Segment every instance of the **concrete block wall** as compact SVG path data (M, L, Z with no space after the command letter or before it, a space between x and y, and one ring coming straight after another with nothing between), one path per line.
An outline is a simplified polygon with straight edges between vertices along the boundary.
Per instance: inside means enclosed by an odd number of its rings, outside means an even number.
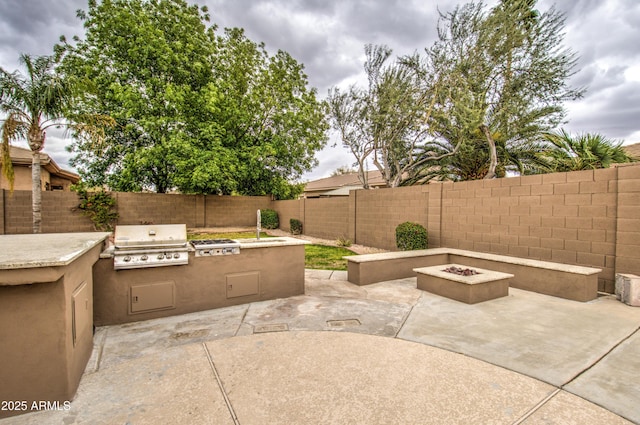
M44 191L42 195L42 233L71 232L84 232L95 231L92 222L75 209L79 203L78 195L74 192L50 192ZM4 213L0 219L0 232L6 234L27 234L32 233L32 204L31 191L15 191L11 193L7 190L2 190L2 209Z
M187 227L196 227L196 196L192 195L163 194L151 193L136 193L114 192L112 195L116 198L117 204L117 208L119 215L118 224L123 225L158 224L177 224L186 223Z
M96 230L91 220L76 209L79 203L79 198L75 192L54 191L52 192L42 192L42 229L43 233L56 233L57 229L64 228L69 232L90 232ZM30 234L32 226L29 227ZM32 217L27 215L29 219Z
M304 200L284 200L280 201L274 201L272 205L273 209L278 212L280 224L280 229L287 231L290 231L290 219L294 218L303 222L303 234L305 231L304 220Z
M351 192L351 196L355 197L355 243L392 250L396 249L395 238L395 229L398 224L407 221L417 222L427 227L429 222L428 218L429 210L429 192L430 186L415 186L390 189L362 190Z
M640 275L640 166L622 166L617 168L618 176L618 195L617 204L615 260L616 272L627 274Z
M224 227L247 226L249 227L257 225L257 209L267 209L272 208L271 198L267 196L257 196L253 197L243 196L225 196L207 195L205 203L206 207L205 216L205 227Z
M32 204L30 191L20 191L16 190L12 193L7 190L3 190L4 206L4 223L3 234L23 234L32 233Z
M327 239L334 240L342 237L349 238L349 197L334 197L332 198L311 198L303 200L304 204L303 229L305 234Z
M601 268L600 290L611 290L614 281L615 265L617 169L605 169L507 178L443 184L442 205L442 246L465 249Z
M428 195L427 218L427 223L425 227L428 229L428 242L430 248L442 247L442 213L443 209L442 202L442 192L443 188L442 184L435 183L427 186Z
M112 192L116 200L119 217L117 224L124 225L155 224L179 224L184 223L190 228L201 227L256 226L256 209L271 208L272 203L269 196L251 197L188 195L145 193L132 193ZM75 209L80 202L75 192L44 191L42 195L42 232L49 233L82 232L94 230L92 222ZM31 191L15 191L11 194L3 189L0 198L0 234L19 234L32 233Z
M414 221L424 225L429 231L429 247L449 247L601 268L599 290L613 293L615 272L640 274L640 165L629 165L616 168L463 182L432 183L426 186L366 191L352 191L347 202L348 236L356 243L394 250L395 246L395 226L404 221ZM305 210L306 222L305 233L313 236L324 237L326 223L319 221L315 211L338 208L328 204L329 199L317 199L312 203L307 202Z
M279 213L280 229L290 232L290 219L295 218L303 222L303 234L332 240L344 237L353 241L355 237L350 230L350 225L353 221L353 217L349 207L351 199L351 197L334 197L330 198L312 198L293 200L274 201L271 207Z
M599 290L613 293L615 273L640 274L640 166L631 164L616 168L463 182L434 183L424 186L351 192L349 197L306 199L291 201L273 201L268 197L247 197L121 193L116 193L121 224L158 223L186 223L188 227L255 226L256 209L272 208L279 212L281 228L288 231L290 217L302 220L305 234L333 240L344 236L356 243L393 250L395 246L395 227L406 220L423 224L429 232L429 246L459 248L602 268ZM89 231L93 227L88 219L71 210L77 203L77 194L66 192L43 192L43 232ZM31 195L29 191L3 192L0 201L0 233L31 233Z

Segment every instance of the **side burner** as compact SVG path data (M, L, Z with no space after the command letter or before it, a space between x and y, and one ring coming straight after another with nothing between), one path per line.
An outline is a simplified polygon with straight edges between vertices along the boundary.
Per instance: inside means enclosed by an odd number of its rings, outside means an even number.
M231 255L240 253L240 244L238 241L229 239L205 239L201 240L191 240L191 243L195 250L195 257L222 255Z

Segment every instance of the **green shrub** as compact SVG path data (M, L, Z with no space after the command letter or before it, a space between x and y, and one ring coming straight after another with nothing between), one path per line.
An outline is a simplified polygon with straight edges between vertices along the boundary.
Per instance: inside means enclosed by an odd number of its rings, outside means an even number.
M340 247L350 247L352 244L351 240L349 239L345 236L341 236L336 240L336 244Z
M290 222L290 229L292 234L294 235L298 235L302 234L303 226L302 222L299 220L291 217Z
M279 226L279 221L278 214L275 210L269 209L261 210L261 227L267 229L277 229Z
M421 224L410 222L405 222L400 224L396 228L396 244L398 249L403 250L410 250L427 249L427 231Z
M116 201L109 193L102 190L94 191L90 191L82 184L73 185L71 189L76 191L79 197L80 202L78 206L72 209L78 209L81 213L89 218L93 223L94 229L100 231L112 231L115 223L119 215L117 211Z

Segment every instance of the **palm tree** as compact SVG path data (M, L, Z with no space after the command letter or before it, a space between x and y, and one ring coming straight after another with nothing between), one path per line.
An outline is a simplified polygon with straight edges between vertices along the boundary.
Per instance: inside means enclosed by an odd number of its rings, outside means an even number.
M625 163L640 160L627 154L622 146L622 142L617 142L598 134L587 133L574 136L562 130L558 132L545 134L545 140L550 143L550 148L539 155L544 162L546 171L555 172L575 171L610 167L612 163Z
M452 153L456 147L450 140L463 137L463 141L456 152L437 161L430 161L416 173L410 176L406 185L425 184L431 180L442 181L461 181L482 179L486 176L490 166L490 155L489 147L478 130L465 134L457 130L440 133L441 139L433 141L425 145L424 150L432 156L441 156L448 153ZM496 166L495 173L496 177L504 177L509 174L526 175L537 173L543 164L539 156L544 148L544 144L539 142L526 140L506 140L497 132L491 135L496 143Z
M51 127L64 127L73 131L79 135L87 135L91 138L102 135L100 124L111 124L112 120L108 117L91 116L79 117L70 121L64 117L69 114L74 96L74 85L57 72L55 68L58 58L51 56L32 57L23 53L19 59L27 71L26 77L17 71L10 73L0 67L0 111L5 117L0 128L2 135L0 162L5 175L13 188L14 176L10 156L10 142L25 138L33 154L32 161L32 195L33 233L41 233L41 185L40 154L45 144L46 130Z

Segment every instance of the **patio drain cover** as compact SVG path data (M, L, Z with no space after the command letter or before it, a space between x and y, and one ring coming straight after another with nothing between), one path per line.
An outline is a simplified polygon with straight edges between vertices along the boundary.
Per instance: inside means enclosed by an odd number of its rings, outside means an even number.
M260 325L254 326L254 333L260 333L275 332L288 331L288 325L286 324L263 324L265 325Z
M195 338L199 338L207 336L209 333L209 329L197 329L199 330L195 330L186 332L180 332L172 334L171 337L178 340L185 339Z
M329 327L338 328L351 327L360 326L361 322L357 319L347 319L343 320L330 320L326 322Z

